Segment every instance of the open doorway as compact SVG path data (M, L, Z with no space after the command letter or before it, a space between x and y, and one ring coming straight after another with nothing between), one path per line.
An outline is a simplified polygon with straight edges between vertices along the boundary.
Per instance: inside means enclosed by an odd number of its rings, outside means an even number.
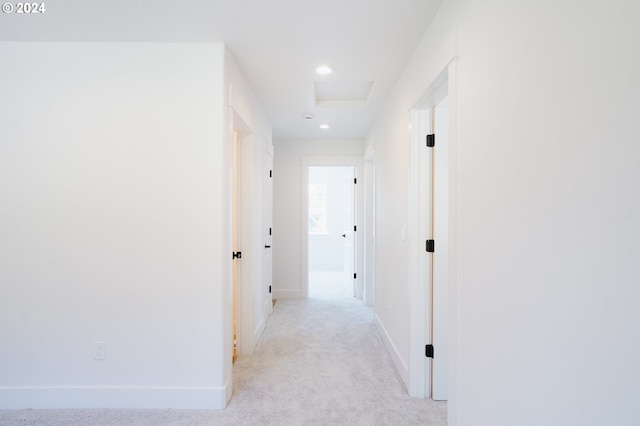
M328 278L329 274L325 275L325 281L330 279L334 285L339 285L351 297L362 299L364 290L364 254L363 209L364 197L361 188L363 180L363 158L358 156L345 156L307 157L302 156L301 161L302 166L301 183L301 262L300 266L301 298L310 297L310 270L322 266L333 271L333 278ZM332 170L328 173L335 182L335 187L329 195L327 181L321 182L316 179L314 168ZM332 251L329 256L325 253L325 258L310 258L321 243L331 243ZM323 213L323 204L332 199L337 200L335 204L344 206ZM321 216L330 213L335 216L334 224L324 223ZM310 190L315 192L310 198ZM324 225L329 225L325 231ZM321 186L327 185L326 189Z
M249 161L251 157L252 133L250 129L246 124L235 112L231 110L229 153L230 151L230 199L231 207L230 212L232 253L231 282L232 308L232 361L252 348L252 338L251 273L251 261L252 255L251 244L252 238L250 225L252 209L249 188L251 180L251 170L249 166Z
M355 215L356 191L355 166L310 166L308 170L308 267L309 297L320 298L356 297L356 270L355 235L356 219Z

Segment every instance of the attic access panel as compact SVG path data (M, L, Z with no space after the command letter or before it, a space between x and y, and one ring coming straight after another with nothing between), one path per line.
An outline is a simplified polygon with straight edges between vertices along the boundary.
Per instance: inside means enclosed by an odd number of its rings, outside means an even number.
M353 107L366 106L368 103L374 88L374 81L350 82L337 82L323 81L314 83L316 107L334 108Z

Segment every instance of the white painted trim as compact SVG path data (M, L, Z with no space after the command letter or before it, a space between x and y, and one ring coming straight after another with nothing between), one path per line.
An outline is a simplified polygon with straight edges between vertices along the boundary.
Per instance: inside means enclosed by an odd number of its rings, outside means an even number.
M232 203L233 179L233 161L232 156L233 136L234 128L239 134L239 142L238 149L240 153L240 185L239 192L240 212L239 227L240 249L243 255L242 260L238 264L238 275L237 290L238 302L237 319L238 323L237 332L238 354L252 353L256 341L253 334L252 319L253 314L251 289L252 273L250 266L252 241L251 222L252 215L251 202L252 167L251 162L253 146L253 133L251 129L233 107L229 106L227 110L227 129L225 149L226 166L224 173L227 205L225 221L228 230L225 240L229 261L224 264L224 275L226 283L224 295L226 303L223 303L223 330L224 340L223 345L224 377L227 383L223 408L231 398L233 391L233 279L231 254L233 245L232 241L233 211ZM229 86L230 95L233 89Z
M233 208L232 201L233 179L232 149L233 143L233 117L234 111L230 106L226 108L226 125L224 137L224 166L223 177L224 183L223 206L223 228L226 232L222 239L222 252L230 257L233 250L233 237L232 233L233 221ZM224 261L222 265L222 275L223 279L222 292L223 301L222 306L222 329L223 341L222 346L223 356L224 380L228 383L233 383L232 375L233 353L233 278L232 263ZM230 400L233 391L232 386L228 386L226 402ZM232 89L230 85L227 90L231 93Z
M238 290L240 306L238 313L238 325L241 330L238 341L241 341L238 348L238 355L245 355L252 354L256 343L253 332L253 318L255 313L253 304L254 296L253 282L256 272L252 267L253 258L256 254L253 248L253 241L255 237L252 226L253 218L255 213L252 198L253 193L252 186L253 182L252 173L253 168L252 161L253 136L251 132L246 133L242 132L240 139L241 163L240 168L240 182L241 218L240 249L243 257L239 261L240 279Z
M264 330L266 323L265 319L261 319L258 325L255 329L253 333L253 341L257 343ZM263 308L264 308L268 305L266 304L267 303L263 304ZM255 351L255 347L254 345L254 349Z
M269 245L273 247L273 238L270 232L267 237L267 228L273 230L273 182L272 175L267 179L267 169L272 173L273 171L273 164L274 148L269 137L265 137L263 145L264 147L262 162L262 166L267 168L262 171L261 177L262 183L262 226L260 230L262 237L262 243L260 248L264 250L262 246ZM273 293L268 291L268 285L273 290L273 248L270 252L269 262L265 262L265 254L263 251L262 266L262 273L261 282L263 294L262 318L265 323L267 319L273 310ZM267 205L265 199L269 201Z
M375 261L376 239L375 241L376 218L376 196L375 192L376 186L375 149L366 156L364 164L364 173L365 177L364 182L364 225L364 236L365 240L364 247L364 278L365 282L363 299L363 303L367 306L373 307L375 299L375 281L377 265ZM372 211L371 220L367 222L367 216L366 212L369 207ZM367 199L367 194L371 194L371 200Z
M240 159L239 168L239 193L240 213L239 230L240 250L243 256L238 262L238 279L237 288L238 306L237 349L239 355L249 354L253 353L256 341L254 337L253 322L253 276L254 272L251 267L251 261L253 253L252 246L253 235L252 230L252 218L254 213L252 207L252 186L253 131L236 111L230 106L230 143L232 143L234 129L239 133L238 150Z
M401 377L402 380L405 385L409 382L409 369L406 363L402 358L399 351L397 350L385 328L379 318L377 314L374 314L375 322L378 331L384 344L387 351L391 358L396 369Z
M226 385L222 387L168 387L158 386L154 387L128 386L95 387L91 386L55 387L40 386L26 387L0 387L0 410L15 409L82 409L101 408L134 409L200 409L215 410L225 408L230 387Z
M431 213L428 207L428 199L425 195L431 184L431 175L427 173L423 165L427 163L428 150L425 146L425 137L428 131L429 124L427 114L421 110L415 109L411 112L412 127L411 145L411 177L410 190L412 207L409 211L410 271L410 334L411 348L409 356L410 379L408 383L409 393L412 397L425 398L430 396L429 384L431 379L427 360L424 355L424 345L430 341L430 318L428 314L430 305L430 293L423 283L424 278L430 271L430 266L423 246L428 236Z
M266 322L269 316L272 312L273 306L273 299L274 298L270 297L264 301L263 306L263 311L265 314L263 319L261 322L258 337L261 336L266 326Z
M307 298L309 289L308 274L308 249L309 245L308 232L308 175L310 166L351 166L355 167L356 171L355 175L358 182L364 183L363 174L363 157L359 156L301 156L301 227L300 250L301 257L300 272L300 280L301 286L299 298ZM356 265L357 285L364 284L364 190L356 186L356 225L361 231L356 231Z
M274 147L270 139L265 134L263 145L266 152L272 159L274 155Z
M458 343L458 297L457 274L458 242L458 209L457 192L458 184L457 180L458 174L458 81L457 77L458 69L458 61L455 57L448 66L449 147L449 254L449 294L448 365L448 391L449 397L447 406L448 414L448 426L454 426L458 424L458 403L459 399L458 388L458 362L459 358Z
M279 290L277 289L273 289L273 298L277 300L280 299L299 299L304 298L302 295L302 290L300 289L293 289L295 290L287 289L283 289Z
M457 56L454 54L444 68L434 79L416 103L412 111L411 186L412 207L410 211L410 223L412 227L410 265L410 359L409 363L410 377L409 394L418 397L430 397L430 374L428 361L424 356L424 345L429 342L431 309L430 293L420 283L420 278L430 271L430 263L424 253L424 241L426 237L424 212L429 212L423 205L427 189L419 183L425 183L426 176L422 176L420 170L425 168L421 165L427 158L418 148L424 145L424 117L420 117L421 111L432 107L445 92L449 99L449 261L449 310L448 387L449 391L448 414L448 425L457 425L457 336L457 287L456 283L457 229L457 156L457 78Z
M308 298L309 284L309 258L308 215L308 197L309 173L308 168L309 164L304 160L308 157L301 157L301 176L300 180L301 184L301 202L300 213L301 217L300 224L300 276L299 283L300 281L299 298Z

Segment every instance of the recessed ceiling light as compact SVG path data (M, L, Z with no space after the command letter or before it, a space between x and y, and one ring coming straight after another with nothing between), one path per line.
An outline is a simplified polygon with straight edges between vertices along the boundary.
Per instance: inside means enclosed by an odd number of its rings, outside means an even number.
M326 66L318 66L320 67L316 68L316 73L320 75L328 75L332 73L332 69L330 67Z
M320 129L325 129L325 130L330 128L331 127L327 124L322 124L318 127L320 127Z

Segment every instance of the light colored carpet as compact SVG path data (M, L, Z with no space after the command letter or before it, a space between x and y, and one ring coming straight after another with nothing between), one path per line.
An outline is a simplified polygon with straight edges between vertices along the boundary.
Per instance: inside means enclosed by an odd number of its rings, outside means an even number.
M279 300L253 356L239 356L234 366L234 394L228 408L218 411L176 410L30 410L0 411L0 425L275 425L415 425L446 426L446 403L409 398L386 352L373 322L371 310L352 298L325 296L303 300Z
M353 279L349 282L345 279L345 275L342 269L311 269L309 272L309 298L333 299L348 298L354 295L353 288Z

